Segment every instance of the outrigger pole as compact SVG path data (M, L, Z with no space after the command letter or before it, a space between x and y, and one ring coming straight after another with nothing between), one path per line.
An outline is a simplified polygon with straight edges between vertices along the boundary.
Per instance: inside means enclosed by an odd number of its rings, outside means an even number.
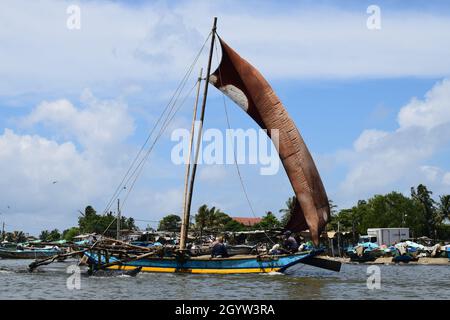
M196 173L199 154L200 145L202 137L202 132L206 106L208 90L209 82L209 77L211 70L212 59L216 32L217 18L218 17L214 17L211 39L211 43L206 74L206 79L204 88L203 97L199 122L198 134L197 138L195 155L192 169L192 173L189 185L187 201L184 208L184 212L181 229L180 242L180 250L185 250L188 230L190 213L192 201L194 182Z

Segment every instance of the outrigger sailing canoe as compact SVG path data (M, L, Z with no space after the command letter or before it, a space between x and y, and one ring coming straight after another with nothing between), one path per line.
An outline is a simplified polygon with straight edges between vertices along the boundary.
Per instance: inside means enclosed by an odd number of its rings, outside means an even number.
M292 233L309 229L314 244L318 246L320 233L324 230L330 216L329 202L325 190L314 162L297 128L271 87L258 70L241 57L219 37L222 54L222 59L216 71L211 74L211 64L216 34L216 18L214 18L207 71L208 79L205 83L199 127L197 137L201 136L208 90L208 82L212 84L238 105L263 129L267 129L267 133L274 142L293 189L298 200L287 227ZM184 213L182 222L179 255L158 257L149 253L122 261L117 255L105 255L99 251L89 251L85 253L92 268L127 269L142 267L141 271L156 272L215 273L222 274L279 272L299 263L309 263L322 251L318 250L281 255L238 255L225 258L213 258L209 256L191 257L186 250L186 243L194 182L197 166L199 140L197 140L197 148L191 172L190 164L187 164L184 204ZM191 134L190 152L192 152L192 139L194 135L192 129ZM196 116L196 105L194 111L194 121ZM274 139L277 132L277 141Z
M298 253L290 255L271 255L263 256L239 255L226 258L211 258L209 255L197 257L181 257L148 258L112 265L107 269L122 270L132 270L142 266L141 272L190 273L227 274L250 273L260 273L281 272L292 266L307 260L317 255L321 252L317 250L315 251ZM100 264L107 264L104 254L99 257L97 253L84 253L88 256L90 264L99 265L99 258L101 259ZM109 257L109 264L113 264L121 260L114 257Z

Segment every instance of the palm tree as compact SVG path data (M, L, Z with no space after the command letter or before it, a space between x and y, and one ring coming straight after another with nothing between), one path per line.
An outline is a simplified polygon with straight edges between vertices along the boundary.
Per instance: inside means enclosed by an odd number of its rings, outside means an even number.
M12 240L17 243L25 242L26 241L26 237L24 233L25 232L19 231L14 231L12 234Z
M425 229L426 231L426 236L431 237L436 237L436 222L437 224L435 201L431 198L432 192L428 190L426 186L420 184L416 189L411 187L411 196L416 203L418 203L422 209L423 215L426 221Z
M216 223L216 217L215 215L216 209L215 207L211 207L213 208L208 209L207 218L207 227L210 229L214 227Z
M268 211L261 221L258 225L258 228L262 228L264 230L269 230L279 228L281 225L281 223L271 211Z
M200 232L200 239L202 238L203 232L203 231L208 224L209 218L209 211L206 203L199 208L197 213L195 216L195 223Z
M440 196L440 200L438 204L438 211L441 221L445 220L450 218L450 195L442 195L444 196Z
M333 216L338 212L337 207L338 209L338 206L334 204L333 200L329 199L330 215Z
M47 230L43 230L39 236L39 239L43 241L45 241L49 240L50 234L51 233Z
M195 222L196 226L200 232L200 239L203 235L203 231L206 229L213 230L220 230L225 228L225 225L232 219L228 215L221 211L219 208L213 207L209 209L206 204L201 206L198 210L198 212L195 216Z
M281 219L281 224L283 227L286 226L289 221L291 217L294 213L295 207L297 200L296 196L294 195L295 196L289 198L286 202L286 208L280 209L279 212L283 214L282 218Z
M209 219L210 223L209 226L211 229L215 229L219 230L224 228L227 222L229 222L231 219L228 215L223 212L218 208L212 207L209 211Z

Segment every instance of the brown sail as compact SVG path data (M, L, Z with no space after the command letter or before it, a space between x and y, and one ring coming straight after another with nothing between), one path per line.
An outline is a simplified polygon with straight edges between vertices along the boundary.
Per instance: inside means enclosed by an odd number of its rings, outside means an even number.
M214 73L210 76L209 81L237 104L257 122L261 128L266 129L269 136L271 130L278 129L279 138L278 151L281 160L291 183L297 199L294 212L286 228L291 231L296 232L309 229L313 242L317 245L319 241L319 237L329 219L330 211L328 199L322 182L314 162L297 128L271 87L258 70L242 58L219 37L222 50L222 57L220 65Z

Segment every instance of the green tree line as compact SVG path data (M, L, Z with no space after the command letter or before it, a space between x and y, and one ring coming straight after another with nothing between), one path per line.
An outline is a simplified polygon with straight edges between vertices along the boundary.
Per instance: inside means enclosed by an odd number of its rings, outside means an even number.
M411 192L409 197L394 191L384 195L376 195L366 200L359 200L355 206L347 209L337 210L337 206L330 199L331 219L326 230L336 230L354 232L355 236L366 234L368 228L408 227L414 237L426 236L433 239L450 240L450 225L448 224L450 216L450 195L441 195L435 200L432 196L432 192L425 186L421 184L416 187L411 188ZM210 208L206 205L200 206L189 228L203 235L205 231L212 232L237 231L261 229L267 230L272 229L283 229L287 224L295 208L296 197L292 196L286 202L285 207L279 210L282 218L278 219L272 212L267 212L259 223L251 227L246 226L234 220L228 215L215 207ZM181 223L181 217L173 214L163 218L159 224L158 230L179 231Z
M40 240L48 242L63 240L72 241L75 236L82 234L96 233L101 234L105 233L106 236L115 237L117 226L116 216L111 212L104 214L98 214L92 206L87 206L78 219L78 226L67 229L61 233L58 229L50 230L44 230L40 233L39 238ZM121 229L136 230L137 228L133 218L126 218L125 216L121 216Z
M262 218L260 222L250 227L232 219L229 215L214 207L209 208L205 203L198 210L193 218L194 222L190 224L190 229L198 232L201 238L206 231L215 233L228 231L233 232L262 229L264 230L281 228L284 226L273 213L269 211ZM171 214L162 218L159 223L158 228L159 231L168 231L175 232L180 230L181 222L181 217L175 214Z
M434 239L439 239L446 240L450 239L450 226L448 222L450 211L450 195L440 195L437 200L433 200L432 193L426 186L420 184L419 186L411 188L411 193L409 197L394 191L384 195L376 195L366 200L359 200L356 205L351 208L341 210L337 213L333 214L328 229L338 230L338 223L340 231L349 231L353 232L357 235L366 234L369 228L409 227L413 237L418 237L425 236Z
M410 196L406 196L401 193L394 191L384 195L377 195L365 200L360 200L351 208L339 210L330 200L331 216L327 229L353 232L356 236L366 234L368 228L409 227L413 237L426 236L433 239L450 240L450 195L440 195L435 199L432 192L424 185L420 184L416 187L411 188ZM210 208L205 204L198 209L190 225L190 230L194 230L201 236L206 232L242 231L260 229L283 229L286 225L294 211L296 200L295 195L287 200L284 208L280 209L281 218L279 219L270 211L265 214L259 223L251 227L246 226L234 220L227 214L215 207ZM77 235L87 233L103 233L114 238L116 230L116 222L114 213L98 214L92 206L87 206L84 211L78 219L78 226L67 229L62 232L56 229L42 231L39 238L44 241L71 240ZM158 230L176 232L180 230L181 220L180 215L171 214L160 220ZM22 242L26 241L25 235L22 231L4 232L2 238L11 242ZM121 216L121 229L137 230L134 219Z

